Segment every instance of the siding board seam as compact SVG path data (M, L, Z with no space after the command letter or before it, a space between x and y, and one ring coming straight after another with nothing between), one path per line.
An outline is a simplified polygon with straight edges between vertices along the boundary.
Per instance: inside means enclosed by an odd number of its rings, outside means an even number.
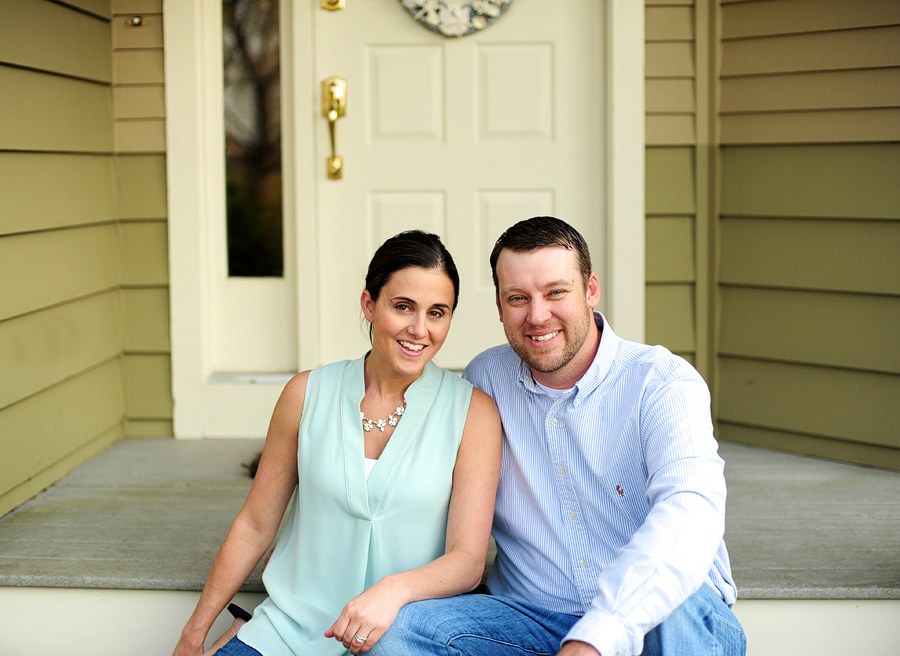
M828 107L813 107L797 109L786 108L782 109L733 110L720 111L720 116L774 115L795 114L816 114L833 113L862 112L878 110L893 109L898 109L898 105L868 105L864 106ZM822 143L847 143L845 142L826 141Z
M720 39L721 44L751 41L760 41L788 37L799 37L812 35L859 32L899 26L900 23L885 23L883 24L862 26L847 28L838 28L814 30L790 32L754 35L750 36L730 37L724 37Z
M723 74L719 76L721 80L733 80L765 77L768 78L819 75L825 76L830 73L856 73L874 70L880 70L900 68L897 62L892 64L863 66L848 68L806 69L796 70L774 71L755 73L743 73ZM661 79L675 79L673 78L658 78Z
M762 220L785 221L819 221L828 220L853 222L858 221L889 222L896 222L900 221L900 217L888 217L843 215L839 216L833 215L824 216L812 215L804 215L800 214L792 215L758 214L741 214L733 213L731 214L721 214L721 219L747 219Z
M80 223L72 225L53 226L32 230L9 232L0 232L0 237L8 237L26 235L33 235L64 231L69 230L80 230L86 228L115 225L119 222L116 218L110 220L86 223ZM16 152L14 151L0 151L1 152Z
M127 224L132 225L144 223L151 224L162 224L167 225L167 217L163 216L157 217L120 217L116 220L121 224Z
M49 76L71 80L75 80L94 84L109 89L111 88L112 79L108 79L90 78L82 76L62 73L60 72L24 65L14 63L6 61L0 61L0 67L4 67L37 73Z
M110 156L120 154L113 150L57 150L35 149L10 149L0 149L0 153L21 154L65 155L84 156ZM129 152L123 154L130 155L142 154ZM158 155L159 153L148 153Z
M115 123L132 123L137 122L146 123L150 122L165 123L165 117L121 117L115 119ZM127 154L132 154L132 151L128 151Z
M719 419L718 423L725 425L741 426L779 433L804 436L812 438L853 445L857 444L870 446L897 451L900 450L896 447L889 444L846 438L836 437L822 434L770 426L771 425L757 424L735 420ZM852 461L859 464L864 464L870 467L875 467L873 465L859 461ZM836 458L827 458L831 460L836 460ZM845 460L839 460L842 462L848 462Z
M725 357L733 360L749 362L768 363L784 364L801 367L836 371L893 376L897 376L898 372L895 370L866 368L835 364L771 357L756 356L744 354L737 354L729 351L719 350L719 357Z
M18 399L7 405L0 407L1 412L16 405L45 393L63 384L73 380L99 368L116 361L121 361L123 354L120 352L98 361L87 367L72 373L55 382Z
M772 290L775 291L791 291L834 294L839 295L867 296L881 298L900 298L900 294L887 292L877 292L829 288L831 287L802 287L786 285L760 284L737 282L730 282L720 281L719 288Z
M13 315L3 318L1 322L11 321L40 313L49 310L80 302L95 297L111 293L120 291L122 285L118 284L106 287L76 296L70 297L64 300L21 313Z
M69 4L64 2L59 2L55 0L48 0L53 4L63 7L68 10L76 12L103 21L101 22L111 23L112 13L106 15L93 12L83 7Z

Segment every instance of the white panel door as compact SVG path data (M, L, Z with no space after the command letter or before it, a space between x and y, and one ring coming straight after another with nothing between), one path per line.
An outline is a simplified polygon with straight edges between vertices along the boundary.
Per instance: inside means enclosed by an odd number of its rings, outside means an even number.
M552 214L571 222L586 236L602 283L604 269L604 90L603 4L594 0L539 1L517 0L502 18L482 32L460 38L446 38L417 24L396 0L351 0L341 12L315 11L315 76L318 82L336 75L347 80L346 115L336 122L337 154L343 158L343 179L331 180L326 177L326 160L330 153L328 123L318 111L316 173L317 181L318 313L309 332L319 334L318 362L359 356L367 347L358 305L368 259L383 240L402 230L420 228L440 234L457 263L461 279L460 302L449 337L437 359L442 366L461 369L477 352L505 340L495 306L488 256L495 240L506 227L529 216Z

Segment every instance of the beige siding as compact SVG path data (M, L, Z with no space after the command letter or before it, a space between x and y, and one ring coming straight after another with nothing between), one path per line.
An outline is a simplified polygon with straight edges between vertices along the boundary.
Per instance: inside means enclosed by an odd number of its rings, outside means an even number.
M171 435L171 403L165 169L165 112L163 83L161 1L153 0L75 0L64 4L41 0L1 0L0 5L0 193L0 278L6 291L0 298L0 449L6 456L0 465L0 515L124 434ZM143 26L131 27L125 19L140 13Z
M124 326L124 364L126 417L125 434L137 436L172 436L172 409L169 328L167 217L165 177L165 119L162 14L162 0L113 0L112 8L114 131L118 200L117 211L122 260L122 302ZM132 26L128 19L139 14L143 23L138 27Z
M108 3L84 2L64 5L40 0L4 0L0 5L0 171L0 277L4 290L0 304L0 450L4 453L0 467L0 513L6 512L121 435L125 409L122 366L122 321L113 146L111 38Z
M645 332L648 343L660 344L697 363L697 351L708 348L705 332L698 330L698 311L696 283L698 274L697 241L702 232L697 230L698 213L696 164L698 84L704 84L702 79L698 81L695 45L697 36L697 11L692 0L646 1L645 25L646 197L646 307ZM703 358L698 364L703 374L707 373ZM703 214L699 220L704 223L709 218Z
M763 0L755 2L725 2L721 8L721 143L720 233L718 415L721 438L886 467L900 469L900 272L900 98L900 4L892 0L850 3L833 0Z

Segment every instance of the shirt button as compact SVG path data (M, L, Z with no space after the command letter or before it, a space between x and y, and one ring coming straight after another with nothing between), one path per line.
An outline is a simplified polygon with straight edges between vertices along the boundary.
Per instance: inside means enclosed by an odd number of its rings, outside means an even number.
M555 418L551 420L551 424L554 426L558 425L558 420Z
M581 400L579 399L575 399L574 404L576 406L578 406L580 404Z
M584 567L586 564L584 560L582 560L578 562L579 567Z
M564 467L560 466L559 468L558 466L558 472L560 473L564 473L565 470Z
M570 517L571 520L575 520L577 516L576 515L575 513L571 513L569 517Z

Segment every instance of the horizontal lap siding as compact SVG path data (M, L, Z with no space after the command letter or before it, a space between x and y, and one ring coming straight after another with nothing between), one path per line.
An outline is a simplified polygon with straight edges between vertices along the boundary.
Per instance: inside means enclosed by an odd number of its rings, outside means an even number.
M900 4L891 0L851 3L834 0L763 0L755 2L727 2L722 4L721 120L720 303L718 419L722 438L900 470L900 266L900 49Z
M698 347L696 293L697 265L695 248L697 211L695 201L696 96L694 8L692 1L647 2L645 12L645 100L646 122L646 310L645 327L646 341L662 345L694 362Z
M0 171L0 276L5 292L0 300L0 447L0 514L10 509L122 435L125 406L123 391L120 275L113 144L111 35L109 2L75 2L64 5L45 1L5 0L0 5Z
M118 214L123 267L122 298L124 329L124 362L126 418L125 435L146 436L172 436L172 408L169 327L169 300L165 152L165 107L161 0L143 0L139 3L125 0L114 0L112 10L114 137L117 156ZM137 28L128 23L132 15L140 15L143 23Z

